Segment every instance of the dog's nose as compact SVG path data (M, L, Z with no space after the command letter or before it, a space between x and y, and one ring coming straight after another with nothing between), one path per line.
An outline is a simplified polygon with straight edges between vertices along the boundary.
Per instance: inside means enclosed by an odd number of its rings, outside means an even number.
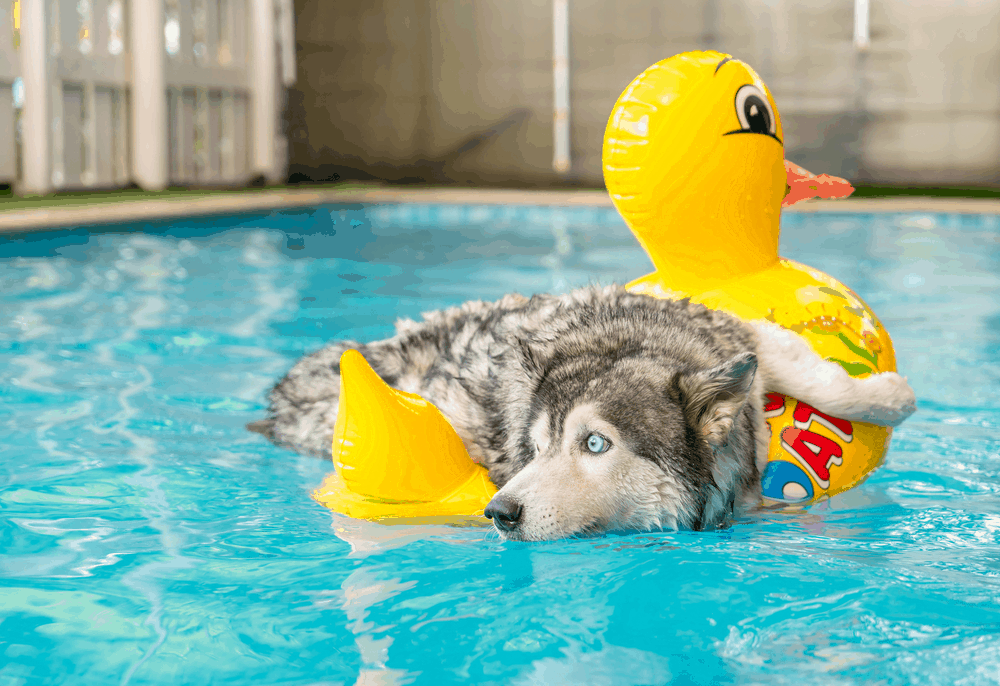
M511 531L517 527L519 523L523 509L521 504L509 496L499 495L493 498L488 504L484 511L485 516L492 519L497 527L505 531Z

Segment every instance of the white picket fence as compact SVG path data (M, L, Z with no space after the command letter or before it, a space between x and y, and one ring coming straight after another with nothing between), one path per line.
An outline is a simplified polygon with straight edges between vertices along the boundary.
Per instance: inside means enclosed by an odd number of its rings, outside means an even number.
M20 72L17 48L20 39L19 34L20 17L14 17L14 3L10 0L0 0L0 183L10 183L18 177L16 129L18 110L15 106L15 86L20 91Z
M52 190L120 187L132 181L147 189L161 189L168 185L201 186L240 185L259 175L276 182L283 179L287 168L287 143L280 129L285 89L295 82L293 0L0 0L0 183L14 183L19 193L44 193Z

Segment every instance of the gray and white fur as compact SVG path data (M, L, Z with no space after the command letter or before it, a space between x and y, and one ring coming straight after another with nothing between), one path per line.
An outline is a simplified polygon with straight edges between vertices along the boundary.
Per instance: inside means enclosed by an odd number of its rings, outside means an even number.
M895 426L915 410L915 395L903 378L892 372L855 380L836 364L822 360L799 335L767 322L748 323L686 300L654 299L613 286L584 288L564 295L508 296L491 303L477 301L424 315L423 321L399 320L394 337L372 343L336 342L300 360L271 392L269 418L249 425L278 444L320 456L328 456L338 407L340 355L347 349L358 349L388 385L431 400L451 422L474 460L485 466L499 491L485 511L504 538L539 540L612 531L718 527L760 502L760 474L767 459L768 435L763 416L764 392L781 392L841 418Z

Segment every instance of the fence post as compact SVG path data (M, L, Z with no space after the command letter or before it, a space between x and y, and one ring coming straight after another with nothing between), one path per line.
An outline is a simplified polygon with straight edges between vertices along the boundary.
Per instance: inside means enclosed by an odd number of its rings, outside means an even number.
M250 0L250 57L248 67L248 79L251 93L252 169L254 175L263 175L271 182L280 181L276 167L275 149L277 126L277 74L275 34L275 10L273 0Z
M853 42L856 49L860 51L867 50L870 46L869 28L870 24L870 13L869 0L855 0L854 5L854 35Z
M280 37L281 51L282 85L287 88L295 85L297 77L295 28L294 7L293 0L279 0L281 12L281 19L278 33Z
M45 0L23 0L21 14L21 65L24 88L24 101L22 113L22 163L23 177L22 192L29 194L44 194L52 189L50 140L52 128L50 112L49 64L47 42Z
M130 4L131 28L132 87L131 107L132 151L132 173L134 181L145 190L161 190L167 186L168 174L167 146L168 134L164 31L164 12L162 0L133 0Z
M553 135L554 142L553 169L562 175L570 171L571 161L570 96L569 56L569 13L568 0L553 0L553 58L554 104Z

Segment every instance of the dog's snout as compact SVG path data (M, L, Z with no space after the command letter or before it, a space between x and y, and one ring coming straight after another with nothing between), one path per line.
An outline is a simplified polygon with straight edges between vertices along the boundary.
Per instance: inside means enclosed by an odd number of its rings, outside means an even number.
M519 524L523 509L522 505L514 499L504 495L498 495L491 500L483 512L485 516L492 519L497 527L504 531L513 531Z

